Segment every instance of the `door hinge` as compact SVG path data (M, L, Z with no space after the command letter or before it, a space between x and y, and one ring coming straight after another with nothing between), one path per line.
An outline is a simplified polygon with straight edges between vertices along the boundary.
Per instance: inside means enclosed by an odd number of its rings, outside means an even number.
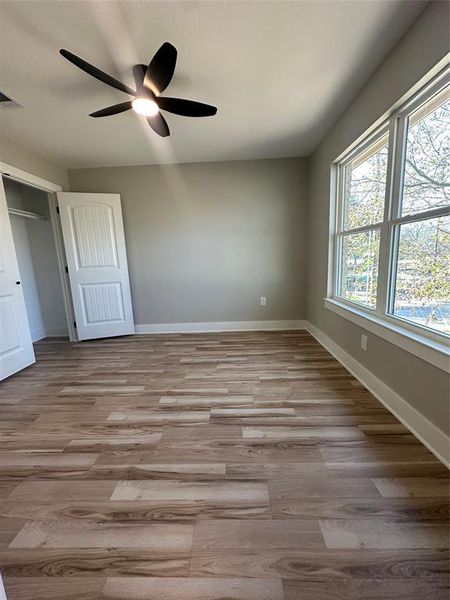
M73 321L73 325L76 330L77 326L76 321Z
M68 266L65 266L65 271L68 275L69 271Z
M56 209L57 214L60 214L60 210L58 205L57 204Z

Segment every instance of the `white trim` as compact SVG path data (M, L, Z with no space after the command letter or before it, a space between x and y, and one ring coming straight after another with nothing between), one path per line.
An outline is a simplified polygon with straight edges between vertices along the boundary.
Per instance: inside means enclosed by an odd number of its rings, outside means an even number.
M344 350L330 338L311 323L307 323L307 328L310 333L325 348L357 379L421 442L446 466L450 467L450 439L447 435L404 399Z
M19 181L48 192L55 192L62 191L62 187L49 181L27 172L7 163L0 161L0 174L6 177Z
M301 330L306 329L307 323L305 320L275 320L271 321L245 321L223 322L174 323L166 324L135 324L136 334L182 333L219 332L280 330Z
M324 303L325 307L340 316L348 320L414 355L444 371L450 374L450 347L444 343L421 335L415 331L411 331L405 327L393 323L375 313L369 314L363 310L343 303L335 299L325 298Z
M68 337L68 332L67 327L58 327L42 328L31 330L31 335L33 343L35 343L43 339L47 338L51 338Z
M71 291L65 271L65 252L56 208L57 204L55 193L62 191L62 187L59 185L34 175L7 163L0 161L0 177L8 178L42 190L48 193L48 202L50 214L50 219L55 245L56 254L59 270L59 274L63 292L64 308L66 316L69 341L77 341L77 336L76 331L73 325L74 320L73 313Z
M53 327L47 328L46 335L45 337L49 338L64 337L69 337L69 333L68 332L67 327L61 326L63 327Z
M446 206L417 213L413 213L391 219L391 223L394 225L399 225L420 222L431 219L450 215L450 207Z

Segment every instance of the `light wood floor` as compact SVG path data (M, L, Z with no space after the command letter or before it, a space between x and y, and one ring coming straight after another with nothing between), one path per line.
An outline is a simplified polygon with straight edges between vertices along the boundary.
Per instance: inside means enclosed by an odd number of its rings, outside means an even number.
M448 600L448 482L446 469L427 450L306 332L141 336L73 344L53 339L37 344L38 363L0 384L0 566L9 600L319 600Z

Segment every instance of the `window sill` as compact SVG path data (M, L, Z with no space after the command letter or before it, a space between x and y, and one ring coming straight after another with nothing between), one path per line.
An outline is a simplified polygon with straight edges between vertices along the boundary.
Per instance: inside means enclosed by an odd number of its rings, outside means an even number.
M370 314L363 310L355 306L351 306L334 298L325 298L324 303L325 307L340 316L349 320L357 325L399 347L444 371L450 374L450 349L449 344L428 338L390 321L379 316Z

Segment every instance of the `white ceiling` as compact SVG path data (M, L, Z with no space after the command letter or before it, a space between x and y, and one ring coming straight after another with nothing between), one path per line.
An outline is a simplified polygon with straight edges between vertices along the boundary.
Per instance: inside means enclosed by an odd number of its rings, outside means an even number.
M361 86L422 10L427 2L402 0L268 1L130 1L124 2L18 1L0 1L0 89L24 105L23 109L0 109L1 133L57 163L70 167L103 166L298 156L308 155ZM199 120L167 115L172 136L165 139L159 138L132 111L103 119L91 119L88 113L129 98L125 95L88 76L60 56L58 51L62 46L132 85L131 68L135 62L147 63L164 40L172 42L179 51L176 74L165 95L195 99L218 105L218 116Z

